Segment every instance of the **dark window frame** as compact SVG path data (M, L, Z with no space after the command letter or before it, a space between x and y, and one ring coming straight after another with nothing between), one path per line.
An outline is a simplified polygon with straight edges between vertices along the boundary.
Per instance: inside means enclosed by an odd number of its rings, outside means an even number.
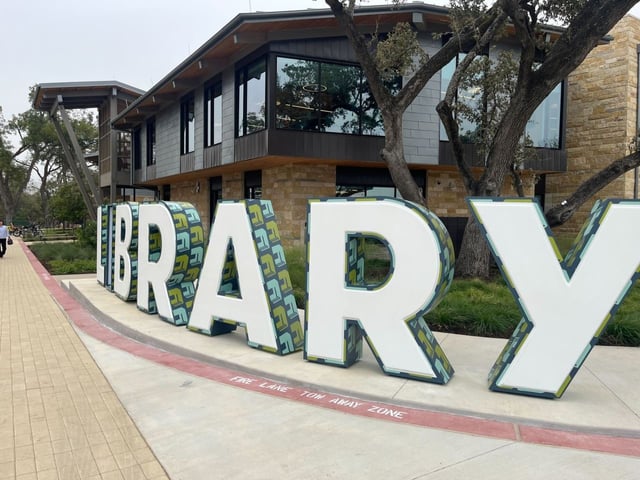
M136 170L140 170L142 167L142 159L141 136L141 129L142 128L138 127L133 130L132 141L133 145L132 146L132 152L134 168Z
M204 147L207 148L222 143L222 79L217 78L205 86L204 93L203 108L204 130ZM216 130L216 119L219 119L220 128ZM217 103L219 103L219 108L215 108Z
M195 122L196 118L195 99L195 95L191 93L181 99L180 106L180 154L185 155L195 151Z
M263 55L244 65L236 70L235 81L235 137L239 138L265 130L267 127L268 114L267 109L269 68L268 55ZM262 117L263 125L258 128L248 128L249 124L248 119L248 106L249 86L252 79L249 74L252 69L259 66L263 67L261 76L263 84L264 112L262 112Z
M253 170L244 172L244 177L243 181L244 185L244 199L260 199L262 196L262 170Z
M151 118L146 121L146 165L148 166L155 165L157 160L157 156L156 129L156 123L155 116Z
M380 130L378 133L369 133L364 131L363 124L364 112L371 110L370 108L365 110L363 104L364 92L373 97L373 94L369 91L365 92L364 88L367 84L367 80L362 68L359 64L350 62L343 62L333 59L328 59L316 57L309 57L285 53L275 53L273 62L274 68L274 72L273 89L274 93L272 102L276 129L293 130L350 135L384 137L384 126L382 122L379 126ZM314 101L314 111L316 118L317 128L291 128L279 126L277 118L278 112L278 89L279 59L286 59L294 61L302 61L313 62L317 64L318 89L317 93L321 91L323 73L323 65L325 72L330 68L341 67L350 68L354 68L358 70L357 89L358 87L358 105L356 106L357 124L357 132L353 132L322 130L321 125L322 107L318 101ZM402 77L395 80L397 88L401 88L402 82ZM379 110L376 104L375 109L379 114Z

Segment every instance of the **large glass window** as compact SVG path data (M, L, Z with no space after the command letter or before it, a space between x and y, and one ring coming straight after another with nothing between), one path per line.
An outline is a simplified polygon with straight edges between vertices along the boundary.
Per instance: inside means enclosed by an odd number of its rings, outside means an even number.
M320 70L320 87L316 98L319 115L319 125L321 131L339 133L356 134L360 133L359 123L360 109L361 72L359 67L324 63L318 63Z
M336 197L386 197L403 198L396 187L388 186L357 185L356 185L336 185Z
M445 98L448 87L459 63L467 54L461 53L444 67L441 72L441 100ZM462 116L458 117L460 135L463 142L470 143L474 142L477 126L474 122ZM479 108L479 103L478 93L475 89L465 88L459 88L457 94L457 100L464 103L469 109ZM440 140L448 141L448 136L443 124L440 122Z
M222 139L222 86L221 82L217 82L205 89L204 119L205 125L205 133L204 137L205 141L204 147L208 147L221 143Z
M263 58L241 69L237 73L236 85L237 109L236 115L237 123L237 136L239 137L262 130L266 128L266 59Z
M210 198L209 196L210 214L210 227L213 223L218 203L222 200L222 178L223 177L219 176L209 178L209 190Z
M147 120L146 127L146 148L147 146L146 155L146 162L147 166L156 164L156 127L155 118Z
M560 143L562 92L562 83L556 86L553 90L538 107L527 123L526 130L526 134L532 146L545 148L556 149L560 149Z
M195 151L195 104L193 95L191 95L182 100L181 105L181 154L186 154Z
M368 135L384 135L382 118L360 67L356 66L284 57L278 57L277 62L276 89L276 128ZM400 85L400 78L387 86L396 91Z
M559 149L560 145L562 100L562 84L559 84L545 99L538 107L527 123L525 133L531 146L544 148ZM441 99L444 99L448 86L459 62L466 55L462 52L458 58L453 60L441 70ZM458 99L471 109L480 108L478 92L473 88L459 89L457 93ZM474 142L477 125L465 118L459 117L459 124L460 134L463 142L468 143ZM445 141L449 140L443 125L440 122L440 140Z
M128 172L130 168L130 161L132 157L131 146L132 139L130 133L126 132L118 132L117 137L117 171L122 172Z

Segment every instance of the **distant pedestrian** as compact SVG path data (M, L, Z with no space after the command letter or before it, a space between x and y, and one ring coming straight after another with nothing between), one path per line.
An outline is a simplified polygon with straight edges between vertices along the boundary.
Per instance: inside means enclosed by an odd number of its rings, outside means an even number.
M7 241L9 237L9 232L8 228L4 224L2 220L0 220L0 258L4 257L5 253L6 253Z

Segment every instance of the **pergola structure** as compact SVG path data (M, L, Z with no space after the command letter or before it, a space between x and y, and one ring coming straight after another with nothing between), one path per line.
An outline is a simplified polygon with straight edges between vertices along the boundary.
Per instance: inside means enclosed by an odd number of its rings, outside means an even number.
M120 152L117 133L112 130L111 125L114 119L133 102L144 93L144 91L116 81L106 82L79 82L43 83L36 86L33 104L35 109L47 112L52 121L64 151L67 163L78 185L92 219L95 220L97 207L105 197L113 204L116 200L117 185L129 185L131 181L128 152ZM98 109L99 139L98 159L99 171L98 184L93 178L72 126L67 110L94 108Z

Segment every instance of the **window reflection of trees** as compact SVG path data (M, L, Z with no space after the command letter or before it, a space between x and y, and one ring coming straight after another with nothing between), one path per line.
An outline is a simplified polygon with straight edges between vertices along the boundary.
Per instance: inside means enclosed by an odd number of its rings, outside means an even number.
M266 76L266 68L264 60L250 66L247 73L248 78L247 83L247 104L246 108L247 134L264 129L265 127L265 98Z
M277 59L276 127L303 130L315 129L313 122L314 100L312 86L319 87L318 74L318 65L314 62L281 58Z
M237 117L237 130L236 135L239 137L262 130L266 128L266 110L265 106L266 92L266 60L263 58L241 69L237 73L236 107Z
M355 66L280 57L277 59L276 128L318 131L351 134L384 135L383 122L379 111L360 68ZM400 82L395 82L389 86L394 90Z
M333 64L320 64L320 88L317 88L316 99L319 113L320 131L354 134L359 134L360 74L360 69L356 67Z
M468 71L470 75L463 78L458 89L456 111L461 140L465 143L476 143L481 141L481 124L482 119L488 120L495 111L495 102L488 101L482 98L482 86L485 81L483 68L476 65L486 57L479 56L474 59L476 66L472 65ZM559 84L542 102L528 121L525 132L527 146L554 149L560 149L561 108L562 104L562 84ZM462 52L441 70L441 98L443 100L450 82L459 62L463 60L466 54ZM440 122L440 140L445 141L449 140L443 125ZM493 88L494 96L496 92L495 85L487 84L486 88Z

